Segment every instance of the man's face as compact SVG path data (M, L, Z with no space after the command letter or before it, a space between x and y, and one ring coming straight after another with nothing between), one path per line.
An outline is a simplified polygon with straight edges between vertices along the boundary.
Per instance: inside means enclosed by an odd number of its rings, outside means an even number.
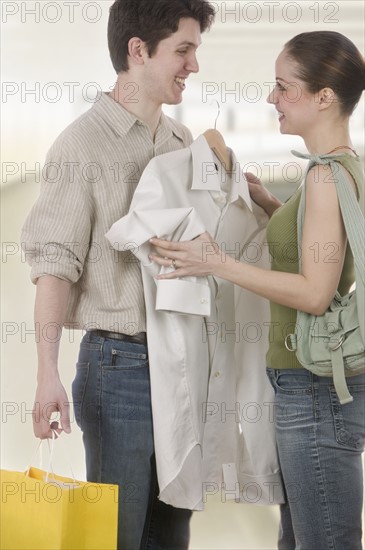
M196 51L201 43L201 35L199 22L191 18L184 18L180 20L178 31L160 42L153 56L149 58L146 53L145 59L144 86L149 99L159 107L164 103L172 105L179 104L182 100L182 95L185 88L185 80L192 73L196 73L200 70L196 57Z

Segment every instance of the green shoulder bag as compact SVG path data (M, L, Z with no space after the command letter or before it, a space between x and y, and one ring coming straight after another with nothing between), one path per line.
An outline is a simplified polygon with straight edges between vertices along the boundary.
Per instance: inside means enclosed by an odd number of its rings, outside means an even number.
M346 377L355 376L365 372L365 264L364 256L365 246L365 222L364 217L349 181L347 174L341 164L328 155L314 156L303 155L293 151L296 156L310 159L307 172L316 164L326 164L330 166L338 197L349 245L353 254L356 280L356 288L343 297L337 291L327 311L321 316L312 315L298 310L294 334L289 334L285 341L286 348L290 351L295 351L299 362L305 368L319 376L333 377L334 384L340 403L345 404L351 402L353 398L349 392L346 381ZM305 206L305 187L303 189L298 211L297 225L298 247L302 241L302 235ZM301 255L299 249L299 272L301 272Z

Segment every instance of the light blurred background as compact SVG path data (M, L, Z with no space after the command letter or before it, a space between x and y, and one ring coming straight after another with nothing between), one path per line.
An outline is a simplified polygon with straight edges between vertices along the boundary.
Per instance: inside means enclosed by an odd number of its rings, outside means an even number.
M36 354L33 331L33 306L35 290L29 279L29 269L21 255L19 242L21 226L39 192L39 174L49 146L66 125L91 106L98 91L110 89L116 80L107 51L106 30L110 1L42 1L3 1L1 7L2 140L1 234L2 246L1 275L1 316L2 326L1 377L2 403L1 430L1 455L3 468L24 470L32 458L36 445L31 426L31 416L36 376ZM203 36L203 44L198 51L201 72L189 78L183 104L177 107L166 107L165 112L186 124L196 137L214 124L220 106L217 127L234 150L244 169L254 172L283 200L297 187L305 165L289 154L291 149L305 150L300 138L279 135L276 110L265 102L274 82L274 62L284 43L297 33L313 30L334 30L345 34L364 52L364 29L365 3L361 0L351 0L334 2L302 0L297 2L275 1L244 1L212 2L217 7L217 20L211 31ZM207 502L207 512L195 514L192 524L191 549L223 549L271 550L275 549L278 520L278 508L221 503L218 495ZM65 386L70 391L80 336L77 332L65 332L61 348L61 370ZM77 477L85 479L83 448L80 432L73 423L73 433L67 437L66 445ZM353 143L364 160L364 99L351 119ZM61 448L55 459L55 469L60 473L69 474Z

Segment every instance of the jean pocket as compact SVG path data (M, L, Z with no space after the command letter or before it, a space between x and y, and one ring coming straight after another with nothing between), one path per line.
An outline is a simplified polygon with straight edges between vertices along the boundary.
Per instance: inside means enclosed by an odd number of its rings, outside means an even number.
M116 349L112 349L111 354L111 366L103 367L103 370L114 369L133 369L147 367L148 365L148 361L147 354L128 351L124 351Z
M307 371L302 372L301 370L295 371L286 372L283 370L274 372L274 374L271 378L272 383L277 392L282 393L289 395L310 395L312 392L312 383L310 373L306 372Z
M72 384L72 392L74 412L75 418L77 424L81 429L82 425L82 407L84 399L85 391L88 379L89 371L89 363L87 362L82 363L78 362L76 366L76 375L74 380Z
M365 443L365 385L351 385L351 379L348 379L348 386L350 394L354 397L353 401L344 405L340 405L335 388L332 386L329 388L336 440L338 444L351 450L363 451Z
M104 421L107 417L112 426L112 424L135 422L146 422L148 426L152 423L151 410L150 382L147 356L142 353L143 357L137 357L141 354L135 354L127 352L122 354L119 350L119 354L114 354L114 366L108 365L102 366L101 399L103 409Z

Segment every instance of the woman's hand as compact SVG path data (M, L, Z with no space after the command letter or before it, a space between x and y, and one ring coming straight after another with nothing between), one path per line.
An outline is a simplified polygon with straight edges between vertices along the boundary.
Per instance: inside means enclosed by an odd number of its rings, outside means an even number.
M269 217L273 214L275 210L281 206L280 201L265 188L259 178L250 172L244 173L247 180L250 194L252 200L262 208L263 208Z
M262 183L260 179L256 176L249 172L243 173L247 180L251 199L260 206L261 206L267 202L269 198L269 193Z
M158 254L150 254L149 258L161 266L176 268L172 272L156 277L159 279L170 279L188 276L205 276L215 274L217 269L222 261L222 254L218 246L211 237L209 233L205 232L193 240L180 242L170 241L154 238L149 241L153 244Z

